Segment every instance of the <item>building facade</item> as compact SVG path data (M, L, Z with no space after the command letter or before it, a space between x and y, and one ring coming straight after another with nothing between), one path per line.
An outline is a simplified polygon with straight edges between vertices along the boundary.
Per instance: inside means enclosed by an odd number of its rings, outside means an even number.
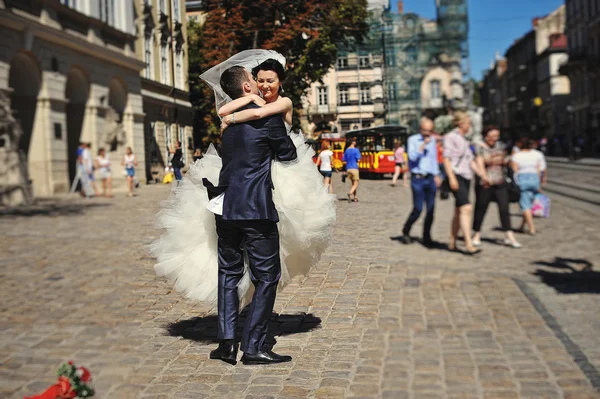
M138 16L136 50L137 57L144 62L144 69L140 72L144 114L145 161L144 166L147 181L161 181L165 168L168 163L177 141L181 141L184 160L187 169L191 161L194 148L193 137L193 111L189 100L187 26L185 0L135 0L135 9Z
M514 139L523 136L536 136L538 128L538 108L535 104L538 90L537 69L536 62L537 58L536 49L535 31L531 30L513 43L506 52L507 66L506 74L507 94L506 100L509 123L504 133Z
M600 0L566 0L566 33L568 45L568 60L560 68L560 72L569 77L571 89L571 103L569 109L570 122L571 128L568 140L571 146L582 143L582 150L585 155L600 155Z
M91 142L94 155L99 147L106 147L113 164L119 164L126 146L132 147L142 165L145 161L142 92L139 75L145 66L135 55L136 32L134 4L128 1L88 0L37 1L33 0L4 0L0 5L0 89L10 101L10 107L23 132L19 145L26 156L34 196L46 196L68 191L76 175L76 150L80 141ZM114 171L115 186L124 185L124 176Z
M484 109L483 122L486 125L493 125L499 127L503 133L508 130L510 124L507 109L507 89L505 72L507 68L507 60L502 58L498 54L490 69L486 71L480 87L480 93L481 105Z
M538 97L535 103L539 110L538 114L539 120L539 136L552 139L551 143L568 133L569 128L569 121L567 107L569 103L570 85L568 78L559 73L559 67L568 61L567 44L567 39L564 33L565 29L565 6L563 5L545 17L538 19L535 25L537 62ZM551 146L553 154L558 149Z
M347 131L385 124L405 125L416 131L421 115L425 114L433 118L445 112L449 105L460 103L465 106L464 98L462 58L469 56L465 46L467 30L466 2L462 0L449 0L437 1L438 17L436 21L427 20L413 13L404 13L402 1L398 2L398 12L392 12L388 0L373 1L368 2L371 13L370 30L365 41L361 45L339 47L337 65L324 77L323 82L313 84L304 100L304 112L303 129L312 138L323 132L334 131L343 134Z

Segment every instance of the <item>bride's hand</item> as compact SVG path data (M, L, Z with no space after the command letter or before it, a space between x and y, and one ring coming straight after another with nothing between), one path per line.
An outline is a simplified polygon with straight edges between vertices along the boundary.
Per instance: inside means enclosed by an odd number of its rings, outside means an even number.
M266 102L263 98L258 95L252 94L251 96L252 102L261 107L265 105L266 103Z

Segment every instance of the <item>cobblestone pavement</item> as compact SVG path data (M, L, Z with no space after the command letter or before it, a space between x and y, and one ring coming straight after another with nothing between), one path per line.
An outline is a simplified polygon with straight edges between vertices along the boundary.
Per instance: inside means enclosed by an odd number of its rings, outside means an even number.
M525 248L517 251L501 246L502 234L494 229L499 220L493 205L485 222L483 253L474 257L424 248L418 244L404 246L391 238L398 235L410 207L409 189L389 187L389 181L361 181L359 204L339 201L335 240L322 260L305 279L296 280L278 295L276 311L282 315L273 324L277 337L276 352L294 355L293 363L274 366L232 366L208 359L215 319L204 318L207 309L183 299L167 282L154 276L153 262L143 247L159 235L152 226L159 200L167 197L167 186L144 186L135 198L48 203L22 216L1 215L2 312L0 347L0 397L20 397L40 391L52 383L58 364L71 359L92 369L99 398L435 398L460 399L477 398L600 398L579 365L593 381L600 367L600 293L598 230L597 218L554 200L551 220L538 220L538 236L519 236ZM438 202L434 238L447 241L452 202ZM341 198L345 189L334 177ZM415 225L413 233L419 236L421 225Z

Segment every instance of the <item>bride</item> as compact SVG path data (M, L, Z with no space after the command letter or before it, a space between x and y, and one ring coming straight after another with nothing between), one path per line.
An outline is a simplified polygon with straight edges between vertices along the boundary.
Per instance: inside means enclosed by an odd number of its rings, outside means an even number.
M282 83L285 79L285 58L277 52L266 50L248 50L237 54L206 72L200 76L214 89L218 112L222 119L222 131L234 123L240 123L282 113L290 136L296 146L298 159L292 163L274 162L272 166L273 200L280 219L278 224L282 270L279 288L284 287L295 276L306 275L330 243L335 216L335 196L327 193L319 173L313 162L314 152L301 135L291 131L293 105L290 99L282 96L283 90ZM201 182L204 177L217 186L221 164L221 160L212 144L204 157L191 165L190 169L178 186L173 186L169 199L162 202L156 225L165 230L160 238L150 245L150 252L159 260L154 268L157 275L166 277L175 284L175 289L190 299L212 305L216 304L218 287L217 240L214 214L206 208L209 202L206 189ZM242 66L251 71L257 82L261 96L246 96L233 101L224 93L219 84L220 76L223 71L235 65ZM245 274L238 288L240 298L249 298L250 279L246 261ZM238 110L251 102L257 103L261 108Z

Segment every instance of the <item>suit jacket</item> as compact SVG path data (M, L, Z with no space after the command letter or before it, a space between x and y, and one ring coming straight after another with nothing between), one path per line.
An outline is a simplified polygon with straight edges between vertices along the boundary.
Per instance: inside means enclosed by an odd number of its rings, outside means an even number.
M204 178L204 184L207 188L211 197L224 192L223 211L222 220L269 220L277 223L279 219L272 198L273 186L271 176L271 164L274 159L281 161L290 161L296 159L297 155L295 146L287 132L283 119L279 114L258 120L233 125L224 131L221 144L222 166L219 178L219 185L214 187ZM256 108L256 104L251 104L245 108Z

